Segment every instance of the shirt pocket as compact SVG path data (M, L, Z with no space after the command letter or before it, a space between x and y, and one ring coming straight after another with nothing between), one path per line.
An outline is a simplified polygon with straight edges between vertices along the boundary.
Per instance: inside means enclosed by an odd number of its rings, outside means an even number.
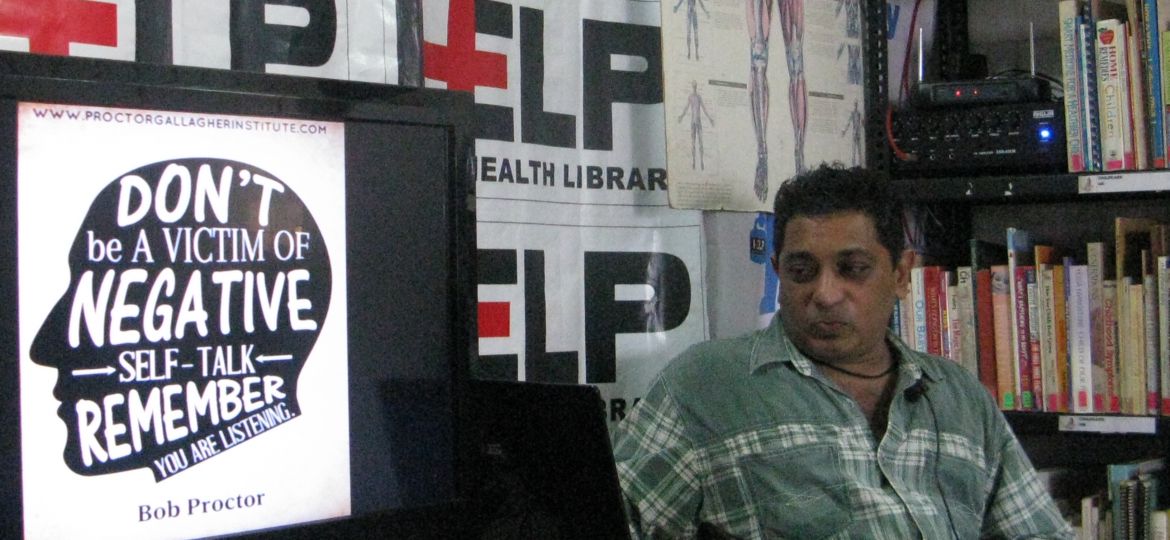
M753 503L764 537L813 539L831 537L847 529L850 523L850 484L843 473L837 447L825 444L815 444L792 448L778 448L759 453L742 456L737 460Z
M978 531L992 487L993 479L984 464L983 450L964 437L944 433L941 448L941 455L935 455L936 463L927 463L926 472L932 476L938 475L936 489L940 489L947 502L955 524L961 530Z

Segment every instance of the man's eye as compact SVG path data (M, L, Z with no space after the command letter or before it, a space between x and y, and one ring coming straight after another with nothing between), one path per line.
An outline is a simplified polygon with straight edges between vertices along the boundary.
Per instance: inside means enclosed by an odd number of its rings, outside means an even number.
M817 271L816 265L801 264L787 265L785 271L789 278L793 281L798 283L802 283L810 281L815 278Z
M857 278L866 276L872 267L868 264L862 263L841 264L840 271L842 276L849 278Z

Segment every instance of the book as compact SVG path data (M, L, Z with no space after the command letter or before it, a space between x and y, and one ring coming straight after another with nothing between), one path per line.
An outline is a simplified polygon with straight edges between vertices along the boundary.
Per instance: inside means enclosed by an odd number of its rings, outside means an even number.
M1159 354L1159 341L1157 332L1159 327L1157 303L1158 291L1152 255L1152 250L1142 250L1143 280L1143 305L1142 310L1144 355L1145 367L1146 413L1152 415L1158 414L1160 397Z
M1129 123L1129 102L1126 64L1125 37L1125 23L1115 19L1097 21L1096 43L1097 55L1097 90L1100 120L1100 133L1102 156L1102 170L1107 171L1125 170L1133 167L1132 132Z
M1100 537L1097 533L1101 519L1101 509L1103 505L1104 496L1100 493L1094 493L1082 497L1081 502L1080 526L1081 534L1076 537L1079 538L1096 540Z
M1013 410L1017 407L1016 398L1016 369L1013 348L1011 341L1011 321L1009 305L1011 303L1009 286L1008 267L1004 265L993 265L990 269L990 282L995 343L996 373L997 393L1000 407L1005 410Z
M1069 373L1066 292L1066 264L1052 266L1052 273L1054 313L1054 339L1056 346L1056 378L1053 392L1057 397L1057 402L1052 410L1056 412L1069 412L1069 390L1070 386ZM1069 262L1071 266L1071 258L1066 258Z
M1032 380L1031 345L1028 328L1027 271L1032 268L1034 257L1034 241L1029 230L1009 226L1005 232L1005 244L1007 249L1010 301L1009 305L1010 341L1012 348L1012 360L1015 373L1015 394L1018 400L1017 409L1024 410L1032 410L1034 406Z
M1049 412L1060 412L1061 393L1059 389L1057 361L1054 271L1052 264L1039 264L1036 272L1037 276L1038 306L1036 310L1036 319L1039 323L1039 349L1042 401L1042 410Z
M1140 282L1134 283L1125 278L1126 295L1122 309L1126 319L1119 318L1119 338L1120 350L1125 354L1118 357L1121 370L1121 402L1122 414L1147 415L1146 358L1144 312L1145 308L1144 295L1144 284Z
M1151 538L1150 527L1153 516L1159 506L1158 492L1160 481L1157 475L1153 473L1142 473L1136 478L1137 486L1137 498L1135 512L1138 532L1138 537L1149 540Z
M1118 216L1114 220L1114 268L1117 284L1117 356L1121 412L1129 414L1147 414L1146 365L1145 319L1144 280L1145 273L1142 252L1150 249L1157 223L1154 219Z
M926 347L925 351L935 356L945 356L942 342L945 331L944 325L945 293L944 269L940 266L932 265L922 267L922 275L924 302Z
M913 341L912 345L914 349L923 352L928 352L928 330L926 298L926 283L924 267L919 266L911 269L911 280L910 295L912 302Z
M1146 118L1144 72L1142 62L1140 30L1135 30L1141 28L1132 21L1127 23L1126 44L1127 64L1130 104L1130 127L1132 131L1134 154L1134 170L1147 170L1150 166L1150 159L1148 131Z
M1043 402L1044 391L1043 386L1043 370L1041 353L1040 330L1042 323L1040 316L1040 297L1037 267L1032 266L1025 269L1025 295L1027 303L1027 323L1026 333L1028 340L1028 363L1030 367L1031 397L1032 409L1040 410Z
M1166 167L1166 151L1163 101L1161 79L1161 47L1159 39L1162 30L1158 28L1159 17L1156 0L1142 0L1144 26L1142 35L1143 39L1144 79L1146 86L1146 105L1151 167L1158 169Z
M1089 337L1091 345L1092 362L1095 371L1102 375L1094 380L1094 402L1098 403L1097 412L1115 412L1112 404L1119 403L1118 396L1119 385L1116 375L1116 368L1114 356L1104 352L1105 322L1103 314L1105 299L1104 282L1113 278L1115 271L1112 264L1112 253L1103 241L1086 242L1086 262L1088 270L1091 333Z
M1001 403L998 392L996 366L996 340L993 310L992 293L992 272L990 268L984 268L975 272L975 331L977 335L977 351L978 377L981 383L995 399L997 403Z
M1074 264L1067 269L1066 283L1067 287L1068 334L1069 338L1070 408L1074 413L1094 413L1092 377L1091 344L1089 340L1090 328L1087 265Z
M970 266L975 274L974 286L975 308L975 332L977 336L977 349L979 376L980 381L996 399L997 403L1002 403L999 395L997 380L996 335L993 305L991 296L992 288L991 266L996 265L1006 265L1006 248L1003 244L972 238L968 242Z
M955 302L957 324L959 328L958 333L958 352L956 356L960 364L974 375L979 376L978 339L976 329L975 276L971 266L961 266L955 269L956 277Z
M1131 481L1132 489L1136 489L1136 479L1141 475L1164 471L1165 467L1165 458L1155 457L1109 464L1106 467L1106 483L1111 513L1115 517L1113 530L1114 538L1125 538L1123 529L1125 520L1115 518L1127 515L1122 511L1121 488L1123 483Z
M1121 413L1120 396L1120 382L1117 359L1117 347L1118 333L1116 321L1117 303L1117 284L1115 280L1110 279L1103 282L1104 295L1102 312L1103 324L1102 330L1103 334L1102 340L1104 344L1102 349L1107 369L1104 376L1108 379L1107 387L1111 389L1106 402L1107 409L1099 412Z
M1102 171L1099 103L1097 91L1096 56L1095 50L1096 34L1096 24L1089 11L1089 4L1082 4L1081 14L1078 18L1078 72L1080 79L1082 126L1083 145L1085 149L1085 167L1087 171Z
M1158 323L1159 355L1159 415L1170 415L1170 255L1157 256L1156 265Z
M1062 72L1062 85L1064 89L1065 123L1065 135L1068 158L1068 169L1070 173L1082 172L1086 170L1086 143L1084 139L1081 85L1081 73L1078 67L1079 19L1082 2L1078 0L1060 0L1058 7L1059 36Z

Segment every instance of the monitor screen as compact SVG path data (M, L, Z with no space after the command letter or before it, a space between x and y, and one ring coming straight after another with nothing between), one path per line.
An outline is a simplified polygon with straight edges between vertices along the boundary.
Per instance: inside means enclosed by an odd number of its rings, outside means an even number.
M465 94L213 70L7 54L0 57L0 315L3 486L20 500L5 505L5 534L39 538L103 536L155 538L221 535L450 503L458 498L457 396L473 349L473 224L467 175L471 97Z

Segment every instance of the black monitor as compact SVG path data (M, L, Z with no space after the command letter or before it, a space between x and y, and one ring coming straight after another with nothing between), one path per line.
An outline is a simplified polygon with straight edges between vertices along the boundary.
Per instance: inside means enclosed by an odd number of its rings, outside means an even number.
M0 52L0 489L5 494L0 537L186 537L224 535L375 516L416 516L422 509L447 507L460 499L458 401L474 348L474 214L470 170L472 97L465 93L238 72Z

